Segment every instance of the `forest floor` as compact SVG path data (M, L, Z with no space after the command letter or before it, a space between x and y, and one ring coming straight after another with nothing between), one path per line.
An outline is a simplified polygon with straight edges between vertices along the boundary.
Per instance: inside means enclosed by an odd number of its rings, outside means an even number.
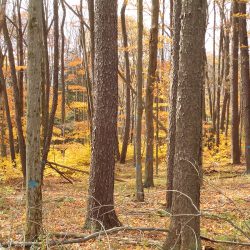
M201 207L202 211L215 217L211 218L201 217L201 231L203 236L219 240L236 241L240 241L249 242L249 240L244 236L229 223L232 222L250 234L250 177L244 174L244 165L234 166L228 164L223 166L217 165L206 166L204 173L204 181L202 189L201 202ZM169 217L165 211L165 196L166 176L163 162L160 168L159 175L155 177L155 187L150 189L145 189L145 202L141 203L135 202L134 191L135 181L134 177L135 173L132 161L124 165L118 164L116 168L116 177L118 180L115 185L115 203L118 216L123 225L127 225L133 227L149 227L166 229L169 225ZM43 198L44 228L47 238L53 238L51 234L60 232L67 233L91 234L91 232L83 230L84 218L86 211L86 204L88 181L88 175L82 175L75 179L74 184L67 183L60 177L46 177L45 184L43 190ZM21 179L13 179L4 183L0 183L0 242L12 240L22 241L24 232L25 208L25 199ZM77 244L53 247L53 249L159 249L166 237L166 233L160 232L121 231L115 234L100 237L96 240L92 240L82 244ZM244 247L221 244L215 244L203 241L203 246L210 246L216 249L250 249L250 247ZM214 216L222 217L222 219Z

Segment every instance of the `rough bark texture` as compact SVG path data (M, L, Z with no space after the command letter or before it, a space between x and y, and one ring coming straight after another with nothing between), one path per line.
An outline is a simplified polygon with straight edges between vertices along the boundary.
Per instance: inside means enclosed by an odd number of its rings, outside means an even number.
M17 78L15 64L15 60L14 55L13 48L9 34L5 17L3 24L3 30L5 42L7 46L8 50L8 55L10 67L12 83L13 92L14 96L15 114L15 120L17 129L18 139L19 150L21 159L22 168L22 172L24 177L26 176L26 150L25 139L23 133L22 121L21 116L21 107L19 91Z
M246 167L246 171L249 175L250 173L250 85L249 64L248 39L247 28L247 24L245 14L246 16L246 2L242 2L238 5L240 6L240 11L243 16L240 20L240 40L241 62L241 79L242 81L243 113L244 135L245 133L245 149Z
M104 1L106 0L98 0L95 6L95 46L96 50L95 59L95 79L96 83L94 86L94 111L93 124L92 143L91 166L89 185L89 195L86 221L85 226L97 230L104 227L106 229L121 225L114 210L114 179L115 157L115 151L117 127L118 95L118 57L117 34L117 4L116 0Z
M42 78L41 72L42 52L42 1L30 0L29 5L28 34L28 71L27 69L28 76L27 99L27 140L26 163L27 168L26 189L27 194L26 199L26 242L37 240L42 231L42 192L41 188L42 182L42 172L40 156L40 93Z
M125 50L124 53L125 64L126 72L126 80L128 84L127 83L126 90L126 116L124 133L123 140L122 148L121 152L120 163L125 163L126 159L127 149L129 141L130 125L131 118L130 120L131 113L131 109L130 105L131 103L130 99L131 99L130 93L130 89L129 85L131 84L130 69L129 54L128 50ZM123 44L124 48L128 48L128 39L126 27L126 19L125 14L127 3L127 1L125 0L122 7L121 12L121 22L122 28Z
M206 19L206 10L207 6L206 1L194 0L184 0L182 3L182 21L180 41L179 66L179 72L177 98L176 127L175 161L174 176L172 212L170 231L163 249L176 249L180 250L201 249L200 238L200 195L201 173L201 157L202 135L202 91L204 79L204 51Z
M232 50L231 48L232 53L231 74L231 93L232 99L231 97L232 119L232 130L231 134L232 144L231 154L233 164L239 164L240 162L240 155L239 134L239 111L238 106L239 102L238 99L238 61L239 55L238 57L239 43L239 18L235 16L232 16ZM235 0L234 0L232 4L232 14L235 15L238 13L239 9L239 3Z
M159 11L159 0L152 0L152 10L151 27L150 31L149 52L149 58L148 71L146 87L146 100L145 107L146 129L146 149L145 170L145 174L144 187L148 188L154 186L153 174L154 152L154 133L153 112L154 94L154 90L156 78L157 61L158 45L158 33Z
M144 201L144 193L142 179L142 163L141 148L142 144L141 142L142 120L143 105L142 102L142 89L143 79L142 70L143 64L142 66L143 48L143 1L141 0L137 0L137 23L138 27L137 44L137 87L136 110L136 127L135 150L135 156L136 178L136 197L137 201Z
M173 181L174 175L173 177L174 165L175 148L176 120L176 113L177 91L178 80L179 62L179 51L180 47L179 44L180 40L181 20L181 16L182 2L179 0L174 2L174 17L173 22L174 28L173 39L172 62L172 75L170 95L170 105L168 135L168 140L167 163L167 198L166 196L167 202L167 209L170 210L172 205L172 200L173 192L170 190L173 190Z

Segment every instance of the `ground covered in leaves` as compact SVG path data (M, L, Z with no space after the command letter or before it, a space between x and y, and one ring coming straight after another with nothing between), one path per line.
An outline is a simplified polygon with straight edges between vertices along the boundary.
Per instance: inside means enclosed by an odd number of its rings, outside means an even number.
M201 204L202 212L208 215L201 218L202 230L202 235L209 238L226 241L240 241L249 242L248 236L243 236L241 232L234 227L238 227L250 237L250 177L244 174L244 166L238 166L214 164L206 164L204 174L204 179L201 200ZM116 210L119 217L124 226L158 228L167 229L169 225L169 215L165 210L165 196L166 178L164 161L161 165L159 175L155 177L155 188L145 189L145 203L139 203L135 202L134 194L135 178L134 179L135 171L132 160L124 165L118 164L116 168L115 200ZM54 233L63 233L66 235L71 233L86 234L92 233L83 229L86 206L88 179L88 175L83 173L74 178L74 184L67 183L62 177L50 176L46 178L43 190L43 198L44 202L43 206L45 239L55 239ZM16 178L0 183L0 242L6 242L10 240L22 241L24 233L25 209L25 198L21 178ZM122 231L115 234L102 236L82 244L75 244L63 246L56 246L50 249L159 249L166 236L166 232L158 232ZM209 246L215 249L250 249L250 247L244 247L221 244L216 244L209 242L203 241L203 246Z

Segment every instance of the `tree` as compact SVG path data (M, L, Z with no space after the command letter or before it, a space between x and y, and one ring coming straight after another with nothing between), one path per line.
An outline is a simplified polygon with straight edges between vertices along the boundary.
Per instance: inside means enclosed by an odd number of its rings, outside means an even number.
M239 5L238 1L234 0L232 4L232 42L231 47L232 45L231 51L232 55L231 72L231 95L232 103L231 101L232 113L232 130L231 134L232 142L232 163L235 164L239 164L240 162L240 153L239 132L239 114L238 103L239 105L238 96L238 67L239 67L238 63L239 37L239 19L237 16L237 14L239 10Z
M124 2L121 11L121 23L122 29L123 43L124 49L125 47L124 54L126 73L126 79L127 83L126 90L126 116L124 133L123 140L121 155L120 160L121 163L125 163L127 151L128 143L129 143L130 123L131 110L130 105L131 105L130 100L131 99L130 92L130 86L129 86L131 82L130 71L129 53L127 49L128 47L128 39L126 25L126 20L125 13L127 4L127 0L124 0Z
M153 174L154 150L154 131L153 114L154 92L154 83L156 80L157 58L158 46L158 33L159 11L159 0L152 0L152 14L150 34L149 49L149 54L148 71L146 87L146 102L145 106L146 128L146 153L145 172L145 176L144 187L148 188L149 187L154 187Z
M137 70L136 68L137 74L137 85L136 108L136 127L135 150L135 156L136 178L136 197L137 201L144 201L144 193L142 179L142 164L141 147L142 143L141 142L142 120L143 105L142 102L142 91L143 75L142 71L143 43L143 1L141 0L137 0L137 25L138 30L137 43Z
M12 161L15 165L15 160L16 158L15 153L14 138L13 131L13 127L11 119L10 110L7 92L6 85L6 83L3 70L4 55L2 54L2 50L0 47L0 95L2 91L2 94L4 102L5 111L8 128L9 136L9 143L11 158Z
M118 99L118 55L117 32L117 0L112 0L108 1L100 0L95 3L95 64L94 105L93 129L92 138L91 165L89 184L89 192L87 214L85 226L93 228L97 230L104 227L106 229L121 225L114 210L114 180L115 154L117 127Z
M43 151L42 160L42 169L44 173L44 171L47 160L48 154L49 153L52 136L55 117L58 104L58 95L59 75L59 26L58 5L58 0L54 0L53 3L53 7L54 17L53 22L54 20L54 55L53 62L54 60L53 81L53 96L52 105L47 127L46 130L47 134L45 136Z
M168 134L169 134L167 157L167 200L167 209L170 210L172 205L172 198L173 194L171 190L173 190L174 168L175 145L176 129L176 115L177 93L178 78L179 64L179 45L180 39L181 21L180 17L181 17L182 1L175 1L173 6L174 10L173 21L173 36L172 59L172 72L171 87L169 101L170 105Z
M32 241L37 240L42 231L42 192L41 188L42 184L42 169L40 157L40 93L42 78L41 70L42 54L42 10L43 6L41 1L31 0L29 2L28 38L28 68L27 75L28 73L27 100L27 139L26 162L27 169L26 188L27 195L26 199L26 241Z
M20 92L19 92L17 76L16 71L15 60L13 48L10 36L8 30L7 25L6 18L5 16L3 23L3 30L5 42L7 46L8 52L8 56L10 67L12 83L12 86L14 95L15 115L15 119L18 137L18 143L20 154L22 168L22 172L25 180L26 174L26 151L25 138L24 138L22 122L21 115L22 117L21 107Z
M164 245L164 249L181 249L185 250L196 249L201 249L200 238L200 196L201 174L201 157L202 135L202 99L204 76L204 52L205 40L206 18L206 1L192 0L184 0L182 3L182 21L180 37L179 67L177 99L176 128L176 132L174 170L172 213L170 228L170 232Z
M240 41L241 63L241 76L243 92L243 121L244 125L245 141L245 149L246 167L246 171L249 175L250 173L250 82L249 67L248 36L247 32L246 11L246 2L240 2L239 7L242 16L240 20Z

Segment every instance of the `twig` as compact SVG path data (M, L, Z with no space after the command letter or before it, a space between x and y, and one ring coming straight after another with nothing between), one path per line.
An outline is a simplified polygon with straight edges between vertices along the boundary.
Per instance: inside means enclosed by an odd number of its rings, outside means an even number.
M73 184L73 181L69 178L61 171L56 168L51 164L48 164L49 167L55 171L61 176L65 179L70 183Z
M63 165L53 162L51 162L47 161L47 165L50 167L54 165L58 167L59 167L70 170L77 172L83 173L89 175L89 172L87 171L82 170L67 166ZM114 179L117 181L121 182L125 182L127 181L117 178Z
M84 236L81 238L72 239L68 240L52 240L47 242L47 245L50 246L62 245L79 243L83 243L97 238L103 235L107 235L117 233L121 231L130 231L157 232L165 232L165 233L169 232L169 230L160 228L153 228L135 227L131 227L126 226L122 227L118 227L114 228L104 231L96 232L88 236ZM0 243L0 246L5 247L22 247L39 246L43 243L40 242L11 242L7 243ZM245 242L225 241L212 239L202 236L201 235L201 240L207 241L215 243L234 245L245 246L250 246L250 242ZM68 234L69 235L73 236L75 235L80 236L76 234ZM55 235L59 235L59 234L55 234ZM67 234L64 235L65 237Z

